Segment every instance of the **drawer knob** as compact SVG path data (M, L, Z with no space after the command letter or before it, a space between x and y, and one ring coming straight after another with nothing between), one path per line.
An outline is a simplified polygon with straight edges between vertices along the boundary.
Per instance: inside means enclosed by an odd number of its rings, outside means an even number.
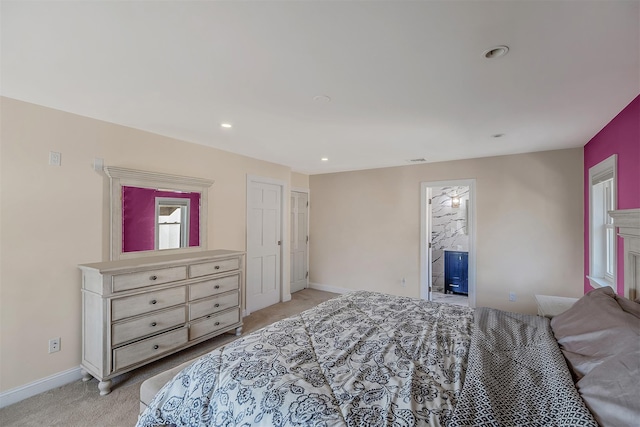
M151 325L153 327L157 326L157 323L156 322L152 322Z
M217 303L213 306L216 308L220 306L220 305L221 304Z
M218 266L217 264L214 268L215 270L219 270L220 268L219 264Z
M215 325L216 326L220 325L220 322L215 322L214 326Z
M215 284L214 289L219 289L220 287L220 285L216 285Z
M153 348L155 350L157 350L159 347L159 345L154 345Z
M154 305L157 304L157 300L154 299L150 301L150 304Z
M153 281L157 280L158 277L155 275L151 275L149 279Z

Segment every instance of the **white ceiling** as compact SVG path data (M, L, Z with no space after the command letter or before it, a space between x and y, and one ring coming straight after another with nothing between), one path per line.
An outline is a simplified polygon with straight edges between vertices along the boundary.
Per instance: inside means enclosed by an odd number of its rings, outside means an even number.
M297 171L311 174L409 164L407 160L423 157L432 162L583 146L640 92L640 1L487 1L255 1L24 2L1 1L2 44L1 91L4 96L218 148L285 165ZM482 52L501 43L511 47L507 56L487 61ZM328 103L313 101L318 94L331 97ZM219 127L222 121L234 124L232 130Z

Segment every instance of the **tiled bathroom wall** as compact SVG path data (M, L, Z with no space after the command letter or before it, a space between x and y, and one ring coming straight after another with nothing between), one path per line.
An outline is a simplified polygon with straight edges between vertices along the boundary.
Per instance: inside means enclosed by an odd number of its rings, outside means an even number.
M454 187L441 187L432 189L432 278L433 292L444 292L444 250L469 251L469 238L467 232L467 208L469 200L469 186L456 186ZM452 207L452 200L455 196L460 199L460 207Z

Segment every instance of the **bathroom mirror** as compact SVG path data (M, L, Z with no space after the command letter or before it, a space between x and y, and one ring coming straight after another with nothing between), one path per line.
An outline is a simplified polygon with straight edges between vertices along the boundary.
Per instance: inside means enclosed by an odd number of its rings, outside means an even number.
M103 169L110 180L110 208L111 260L134 258L153 255L199 251L207 249L206 238L207 200L208 188L213 184L211 180L108 166Z

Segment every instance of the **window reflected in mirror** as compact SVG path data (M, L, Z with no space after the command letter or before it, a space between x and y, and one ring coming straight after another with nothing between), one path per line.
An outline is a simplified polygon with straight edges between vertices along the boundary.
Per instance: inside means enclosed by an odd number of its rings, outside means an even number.
M189 246L189 199L156 197L156 250L180 248Z
M132 252L193 247L200 246L200 226L199 221L201 196L200 192L185 192L139 187L122 186L122 252Z

